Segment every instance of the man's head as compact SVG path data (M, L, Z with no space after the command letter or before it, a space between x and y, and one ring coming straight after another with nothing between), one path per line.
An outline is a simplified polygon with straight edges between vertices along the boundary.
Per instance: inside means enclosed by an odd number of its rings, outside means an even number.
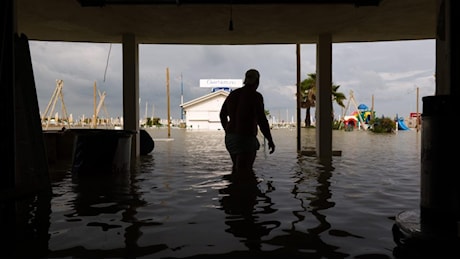
M257 87L259 84L260 75L258 71L254 69L250 69L246 72L244 82L245 87L246 86L253 86Z

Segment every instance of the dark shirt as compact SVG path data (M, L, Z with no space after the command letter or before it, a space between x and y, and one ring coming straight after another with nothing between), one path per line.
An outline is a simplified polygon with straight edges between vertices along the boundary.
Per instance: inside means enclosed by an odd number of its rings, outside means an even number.
M263 96L253 88L244 85L243 87L233 90L226 99L223 104L220 113L220 117L221 123L226 133L255 136L258 132L258 125L260 130L267 140L271 142L272 138L268 121L265 113Z

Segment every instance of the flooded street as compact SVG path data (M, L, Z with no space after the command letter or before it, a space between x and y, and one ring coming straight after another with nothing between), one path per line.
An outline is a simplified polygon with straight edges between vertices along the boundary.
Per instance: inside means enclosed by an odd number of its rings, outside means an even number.
M408 255L399 255L392 234L395 215L402 211L419 208L420 186L420 134L415 131L400 131L395 134L378 134L362 131L333 131L333 149L342 151L342 156L334 156L331 163L321 163L314 157L299 155L296 150L296 129L274 129L272 132L276 146L275 154L271 154L262 146L258 153L254 167L258 185L236 186L230 180L231 161L224 144L224 132L172 129L169 140L166 129L147 129L155 141L154 151L135 162L135 170L130 174L92 176L76 175L67 170L52 174L53 195L50 202L49 215L48 240L36 248L47 258L403 258ZM315 129L301 129L302 150L314 148Z

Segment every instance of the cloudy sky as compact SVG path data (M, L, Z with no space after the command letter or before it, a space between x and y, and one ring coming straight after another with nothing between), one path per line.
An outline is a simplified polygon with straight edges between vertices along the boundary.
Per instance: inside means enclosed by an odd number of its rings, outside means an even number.
M295 118L296 60L296 45L231 45L208 46L198 45L139 45L139 58L140 118L153 117L167 118L167 83L166 70L169 69L170 102L172 119L181 119L180 103L182 99L186 102L210 93L210 88L200 88L199 79L242 79L246 70L250 68L257 68L261 74L261 84L258 90L264 95L266 109L277 119L290 121ZM340 86L339 90L349 98L352 90L356 104L364 104L371 107L373 99L376 116L405 117L417 110L417 88L419 92L418 112L422 112L422 97L434 95L435 89L435 40L368 43L347 43L333 44L333 83ZM63 80L64 103L68 113L77 118L82 116L91 117L93 110L93 87L95 82L99 91L106 93L105 106L109 117L122 116L122 45L115 44L72 43L31 41L30 45L40 113L44 113L56 87L56 80ZM301 80L305 79L309 73L315 73L316 55L316 44L301 45ZM355 110L351 101L348 111L334 105L335 116L349 115ZM60 100L53 111L62 113ZM100 115L106 117L105 111L101 110Z

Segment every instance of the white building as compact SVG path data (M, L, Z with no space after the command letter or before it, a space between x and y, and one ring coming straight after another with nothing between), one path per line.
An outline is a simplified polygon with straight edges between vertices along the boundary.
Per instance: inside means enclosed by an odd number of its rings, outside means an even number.
M190 101L180 104L184 111L186 127L189 129L198 130L218 130L222 129L219 115L221 107L226 98L230 92L227 90L221 89Z

